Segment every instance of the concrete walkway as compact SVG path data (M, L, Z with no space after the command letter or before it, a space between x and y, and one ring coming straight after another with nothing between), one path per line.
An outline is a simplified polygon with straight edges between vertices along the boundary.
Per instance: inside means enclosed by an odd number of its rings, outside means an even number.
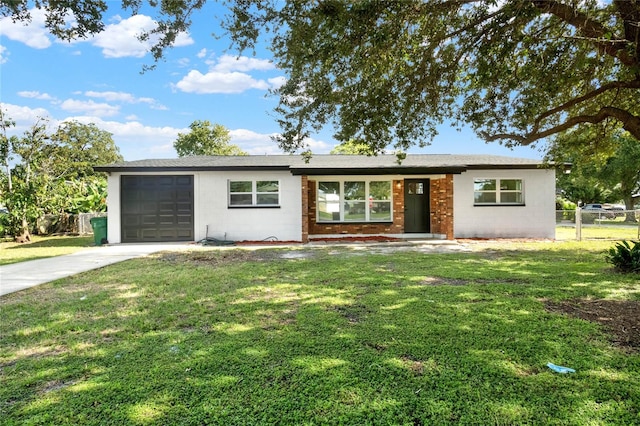
M104 266L166 250L172 250L193 247L187 244L117 244L119 245L95 247L68 255L35 260L0 266L0 296L87 271L100 268Z

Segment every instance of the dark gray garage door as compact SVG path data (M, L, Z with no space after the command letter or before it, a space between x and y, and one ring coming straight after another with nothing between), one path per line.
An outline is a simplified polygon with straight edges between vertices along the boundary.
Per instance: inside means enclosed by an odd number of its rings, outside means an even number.
M121 235L123 243L136 242L156 242L189 241L194 240L193 209L194 202L193 189L193 176L175 175L137 176L123 175L121 179Z

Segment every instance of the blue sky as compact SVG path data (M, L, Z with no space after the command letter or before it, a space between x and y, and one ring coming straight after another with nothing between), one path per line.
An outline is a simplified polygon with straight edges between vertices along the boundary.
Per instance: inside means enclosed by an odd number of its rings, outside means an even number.
M11 134L21 134L40 117L46 117L52 129L65 120L75 120L85 123L95 123L98 127L111 133L125 160L177 157L172 145L179 133L185 133L193 120L205 120L221 124L230 130L232 142L251 154L262 155L283 153L269 137L280 131L271 112L278 100L266 94L268 90L283 83L285 75L272 64L269 50L259 49L254 57L251 52L228 51L229 39L215 38L211 34L222 34L219 23L224 10L214 2L208 2L204 9L195 15L190 32L181 36L173 49L167 51L165 61L160 62L155 70L141 74L142 66L154 64L147 47L137 40L136 36L142 28L149 29L154 25L151 15L143 12L133 18L117 9L108 10L106 31L90 39L70 43L57 40L45 31L43 13L33 10L31 25L13 24L9 18L0 18L0 101L4 110L17 124ZM512 150L495 143L487 144L478 138L467 128L459 132L444 124L433 144L427 147L411 149L412 153L492 154L541 159L544 153L535 148L523 147ZM328 153L336 144L330 128L312 136L308 142L314 153ZM112 8L120 2L109 2Z

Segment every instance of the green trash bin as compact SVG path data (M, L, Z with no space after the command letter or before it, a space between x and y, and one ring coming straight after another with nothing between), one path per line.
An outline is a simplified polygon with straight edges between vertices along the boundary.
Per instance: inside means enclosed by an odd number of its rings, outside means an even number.
M93 229L94 239L95 245L101 245L107 243L107 217L95 217L90 219L90 223Z

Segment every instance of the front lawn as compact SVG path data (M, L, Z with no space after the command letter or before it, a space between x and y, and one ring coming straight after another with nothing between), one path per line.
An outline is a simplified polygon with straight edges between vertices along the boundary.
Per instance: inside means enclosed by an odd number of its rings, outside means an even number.
M638 424L640 420L640 363L637 335L630 333L625 341L619 330L572 316L571 310L599 304L637 307L640 298L638 276L617 275L604 261L603 250L612 243L545 243L471 244L472 252L440 253L425 250L389 251L382 245L359 250L356 246L254 250L201 250L184 253L166 253L118 264L0 298L0 418L3 424L266 425L278 424L417 425L446 424ZM576 369L574 374L557 374L545 366L548 362Z
M0 241L0 265L15 263L25 261L70 254L75 252L95 245L93 240L93 236L86 236L82 237L74 236L32 236L32 242L23 244L16 243L12 241Z

